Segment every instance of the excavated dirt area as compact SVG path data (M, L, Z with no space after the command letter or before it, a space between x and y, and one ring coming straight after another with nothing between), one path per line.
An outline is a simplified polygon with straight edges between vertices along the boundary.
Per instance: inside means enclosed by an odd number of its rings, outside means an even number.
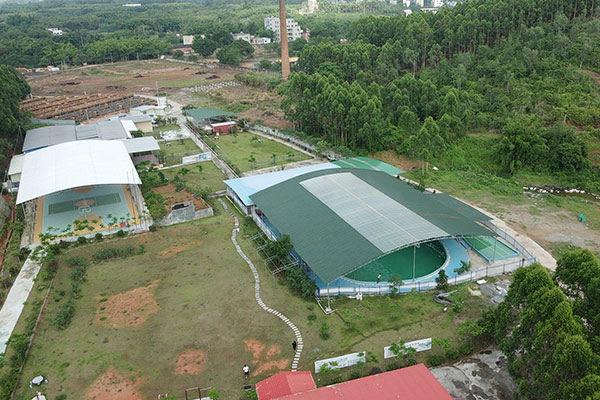
M136 384L140 383L134 374L122 374L118 372L111 366L104 374L97 378L95 382L88 388L86 399L91 400L143 400L143 397L136 391Z
M257 376L262 373L273 370L278 371L288 368L290 364L290 359L272 360L272 358L280 354L282 350L281 346L273 345L265 352L264 351L266 347L265 344L257 340L252 339L248 339L243 341L247 351L251 351L253 355L251 375L253 376Z
M157 312L159 308L158 304L153 296L159 281L157 280L148 286L134 289L129 291L108 297L104 302L102 298L98 298L99 302L94 323L104 325L114 328L123 328L137 326L145 322L150 315Z
M206 357L205 353L201 350L197 349L193 349L183 352L185 353L180 354L177 360L175 370L175 374L182 375L186 374L189 375L199 375L203 372L206 361Z

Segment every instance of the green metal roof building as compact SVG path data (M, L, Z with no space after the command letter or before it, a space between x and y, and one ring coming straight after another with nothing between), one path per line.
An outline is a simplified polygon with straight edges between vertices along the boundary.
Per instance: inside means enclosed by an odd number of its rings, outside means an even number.
M185 114L192 118L198 122L219 117L236 117L237 114L230 112L222 110L211 108L195 108L193 109L185 110Z
M478 223L491 219L471 207L445 194L422 193L403 181L396 178L378 164L358 158L352 168L336 168L320 170L297 176L250 195L264 222L279 234L289 234L295 251L321 281L327 284L376 260L405 248L442 239L469 236L491 236L495 234Z

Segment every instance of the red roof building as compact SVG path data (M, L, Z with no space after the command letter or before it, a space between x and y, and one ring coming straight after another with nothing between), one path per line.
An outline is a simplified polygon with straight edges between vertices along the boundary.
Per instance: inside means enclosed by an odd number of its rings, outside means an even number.
M294 392L289 383L286 385L278 375L283 374L299 374L297 373L281 373L263 381L256 385L259 400L363 400L367 399L382 400L454 400L450 395L431 373L424 364L404 368L320 388L314 388L314 382L310 376L313 388L308 390L299 390ZM274 378L286 391L273 391L272 397L263 397L260 386ZM290 380L295 381L296 377L292 375ZM280 393L287 393L275 398Z
M308 391L316 388L312 375L310 371L298 371L296 372L281 372L276 374L271 377L259 382L255 385L258 397L259 400L270 400L279 398L288 395Z

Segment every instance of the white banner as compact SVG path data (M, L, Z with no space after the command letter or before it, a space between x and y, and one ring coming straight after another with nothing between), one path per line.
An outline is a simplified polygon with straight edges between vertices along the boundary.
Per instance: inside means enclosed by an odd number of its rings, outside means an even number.
M404 347L410 348L414 348L418 352L429 350L431 350L432 346L432 338L425 338L427 339L418 340L410 342L404 343ZM391 346L385 346L384 349L384 358L386 359L396 357L396 356L390 349Z
M199 154L195 155L187 156L182 157L182 164L187 164L199 162L209 160L211 159L211 154L207 152Z
M365 351L360 353L353 353L333 358L315 361L315 373L319 373L321 368L325 365L327 365L332 369L337 369L344 368L350 366L356 365L359 361L364 363L366 360L365 355Z

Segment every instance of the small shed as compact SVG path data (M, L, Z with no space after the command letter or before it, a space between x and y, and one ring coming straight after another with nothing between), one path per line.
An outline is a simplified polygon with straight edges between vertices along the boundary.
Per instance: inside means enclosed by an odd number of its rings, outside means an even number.
M237 123L234 121L225 121L227 122L214 123L210 124L211 130L213 134L227 134L234 133L237 129Z

